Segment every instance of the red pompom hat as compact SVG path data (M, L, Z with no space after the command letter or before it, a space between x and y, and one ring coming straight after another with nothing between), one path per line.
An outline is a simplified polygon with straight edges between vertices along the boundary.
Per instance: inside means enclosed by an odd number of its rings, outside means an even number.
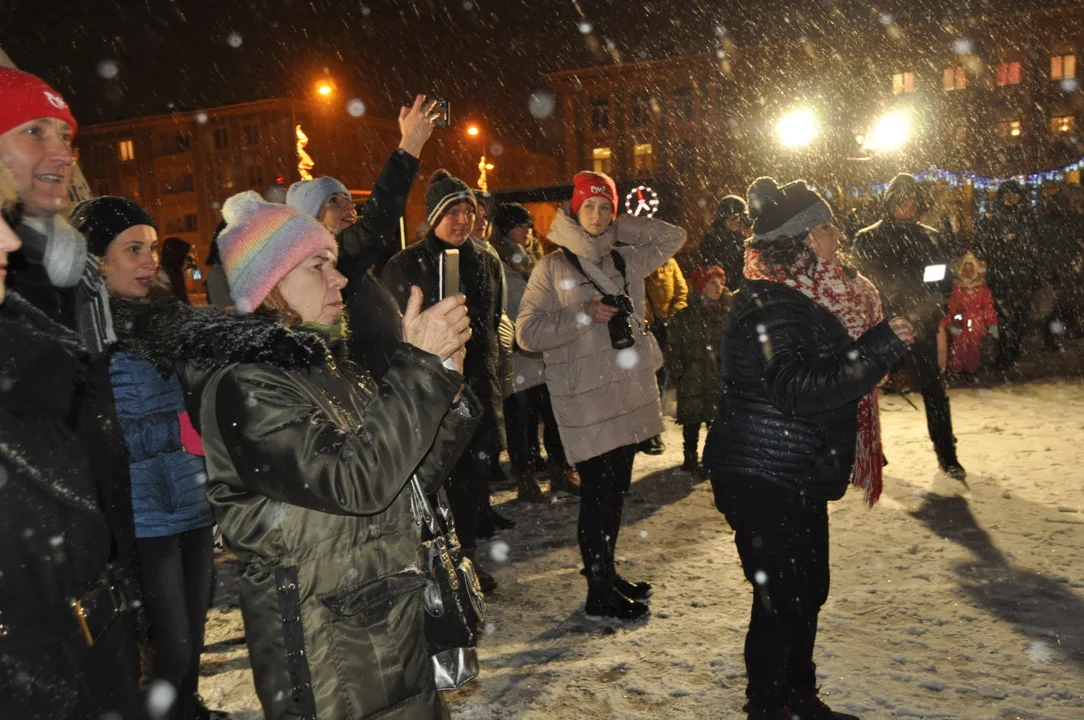
M36 76L17 70L6 68L0 68L0 134L5 133L17 126L32 120L46 117L59 119L71 125L73 137L77 129L77 123L67 103L57 91Z
M694 270L690 277L690 281L697 295L702 295L704 290L707 285L713 278L718 277L725 283L727 278L724 270L719 266L714 265L700 267Z
M576 215L584 201L592 197L600 197L609 201L613 208L614 217L616 218L618 211L616 184L607 174L583 171L576 174L573 180L574 190L570 204L572 215Z

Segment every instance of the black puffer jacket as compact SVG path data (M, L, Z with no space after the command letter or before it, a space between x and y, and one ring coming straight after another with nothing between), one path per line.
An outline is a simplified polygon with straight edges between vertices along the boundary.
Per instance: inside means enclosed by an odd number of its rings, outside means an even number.
M735 213L745 214L747 210L745 203L735 196L728 196L721 201L714 218L711 231L700 241L700 254L704 265L716 265L722 268L726 274L726 286L733 291L740 287L744 264L744 236L739 232L733 232L726 227L726 220Z
M740 291L732 299L731 310L724 327L722 395L706 446L705 463L717 488L734 476L750 477L780 484L794 491L821 500L836 500L845 494L855 454L858 399L872 390L907 348L884 321L853 342L836 316L798 291L779 283L744 280Z

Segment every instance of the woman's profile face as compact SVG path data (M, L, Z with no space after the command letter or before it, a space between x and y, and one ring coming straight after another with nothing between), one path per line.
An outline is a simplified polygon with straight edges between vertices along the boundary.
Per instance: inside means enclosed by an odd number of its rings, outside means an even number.
M132 300L140 300L148 297L158 268L158 257L156 248L158 239L156 229L147 225L136 225L125 230L115 237L106 249L101 266L101 273L110 294Z
M609 200L599 197L592 197L585 200L581 205L577 213L578 222L590 235L595 236L601 235L612 224L614 217L614 208Z
M808 242L811 247L818 257L830 261L834 260L843 234L833 221L828 221L817 226L810 231Z
M289 272L280 282L278 287L287 304L305 322L313 322L325 325L331 325L343 311L342 289L347 285L347 279L336 270L337 255L328 249L322 249L305 260Z

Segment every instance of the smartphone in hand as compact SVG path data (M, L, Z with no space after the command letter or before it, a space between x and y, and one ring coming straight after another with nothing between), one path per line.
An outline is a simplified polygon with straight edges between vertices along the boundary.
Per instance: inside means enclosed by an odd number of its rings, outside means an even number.
M450 115L450 102L446 100L437 100L434 108L436 115L434 122L435 127L445 128L449 127L451 118Z
M460 282L459 249L448 249L441 253L440 257L439 288L439 297L442 299L460 293Z

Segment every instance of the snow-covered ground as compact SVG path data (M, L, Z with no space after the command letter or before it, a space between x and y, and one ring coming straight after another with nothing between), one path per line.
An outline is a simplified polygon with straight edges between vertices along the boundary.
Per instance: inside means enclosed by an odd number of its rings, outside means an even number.
M885 445L889 461L884 498L869 512L856 491L832 506L832 592L821 618L816 659L826 701L865 718L960 718L1080 720L1084 709L1084 381L1064 381L951 392L961 460L970 473L967 488L939 473L921 413L897 395L882 400ZM456 718L645 718L739 718L744 698L743 642L750 601L728 527L713 505L710 487L675 469L681 458L680 428L668 427L666 455L638 458L618 551L623 576L655 583L648 622L614 630L582 616L585 591L575 539L577 504L569 497L548 506L524 506L507 490L495 500L518 524L481 553L501 584L490 604L490 623L481 650L483 670L479 680L449 697ZM200 689L211 707L234 711L236 718L260 718L249 671L232 574L223 566L219 602L210 616Z

